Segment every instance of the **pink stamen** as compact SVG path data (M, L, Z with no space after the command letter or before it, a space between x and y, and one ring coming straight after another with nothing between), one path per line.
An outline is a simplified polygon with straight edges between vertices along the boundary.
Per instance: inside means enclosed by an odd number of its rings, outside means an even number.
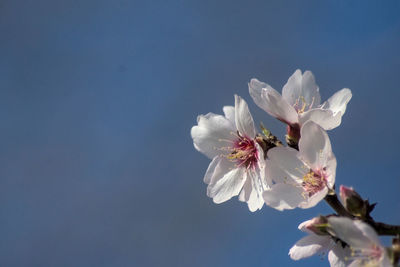
M229 154L228 158L232 160L236 160L237 166L243 166L247 168L248 169L252 168L254 169L255 168L258 161L258 154L256 146L254 140L247 137L248 136L242 136L239 132L237 133L238 139L236 139L233 145L233 151Z
M324 173L320 171L314 171L310 169L310 171L306 174L303 177L302 187L308 195L310 197L316 193L320 191L327 185L327 181L326 177Z

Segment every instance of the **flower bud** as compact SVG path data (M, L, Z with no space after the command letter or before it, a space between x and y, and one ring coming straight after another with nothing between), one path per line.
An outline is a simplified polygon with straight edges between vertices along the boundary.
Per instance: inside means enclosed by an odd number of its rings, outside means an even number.
M318 235L329 235L328 231L327 233L328 222L326 218L322 216L318 216L320 217L316 217L308 221L307 222L304 226L306 229Z
M348 187L341 185L340 188L340 197L347 211L353 215L357 217L364 218L368 215L368 206L369 206L368 202L364 201L361 197L352 187Z

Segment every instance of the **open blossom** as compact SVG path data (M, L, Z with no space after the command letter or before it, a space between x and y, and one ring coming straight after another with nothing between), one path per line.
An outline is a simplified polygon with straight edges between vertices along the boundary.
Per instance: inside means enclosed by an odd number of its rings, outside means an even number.
M326 232L320 230L322 224L326 224L325 218L317 217L310 220L304 222L300 224L298 228L302 231L310 234L301 239L291 248L289 252L289 256L294 260L298 260L312 256L316 254L328 254L328 258L331 267L343 267L347 266L348 262L348 258L350 255L350 249L346 247L340 241L332 239L334 238Z
M263 193L266 204L278 210L291 209L298 207L303 208L309 208L314 206L327 195L328 191L333 188L335 180L336 166L336 159L332 151L330 141L326 132L319 126L311 121L307 121L301 129L301 138L299 142L299 151L289 147L277 147L273 148L268 151L268 159L266 165L266 177L272 180L268 182L273 185Z
M298 131L305 122L309 120L313 121L326 130L330 130L339 126L341 122L341 117L345 114L347 103L351 100L352 94L350 90L345 88L337 92L322 104L318 86L313 75L310 71L305 71L303 75L301 70L296 70L283 87L281 95L268 84L261 82L256 79L252 79L249 84L249 91L255 103L261 108L271 115L275 117L288 125L288 134L295 138L299 139Z
M204 182L208 184L207 195L212 198L215 203L221 203L226 201L234 196L239 195L239 200L247 203L250 210L255 211L262 208L264 202L262 196L262 192L267 186L265 182L265 164L264 153L256 139L256 131L254 125L253 119L250 113L246 102L240 97L235 95L235 107L229 106L225 106L223 109L225 116L210 113L198 116L198 124L191 129L191 135L196 149L212 159L204 178Z
M349 260L351 260L350 267L372 266L377 267L390 267L392 265L385 249L382 245L377 234L371 226L359 220L353 220L343 217L330 217L328 220L329 226L335 236L345 242L350 247L351 253Z

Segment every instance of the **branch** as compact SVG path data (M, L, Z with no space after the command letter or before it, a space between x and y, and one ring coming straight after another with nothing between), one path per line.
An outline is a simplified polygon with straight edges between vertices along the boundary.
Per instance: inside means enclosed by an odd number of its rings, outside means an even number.
M393 225L387 224L380 222L376 222L371 218L370 218L363 220L367 223L374 228L376 232L380 235L393 236L400 235L400 225ZM332 208L338 215L350 218L356 218L356 217L349 213L342 204L339 200L335 192L331 193L333 194L328 194L325 198L325 200Z
M375 222L374 220L365 221L372 226L378 234L379 235L393 236L400 235L400 225L392 225L379 222Z
M354 218L345 208L339 200L335 192L332 193L334 194L327 194L325 198L324 198L327 203L331 206L333 210L335 210L338 215L343 216L350 218Z

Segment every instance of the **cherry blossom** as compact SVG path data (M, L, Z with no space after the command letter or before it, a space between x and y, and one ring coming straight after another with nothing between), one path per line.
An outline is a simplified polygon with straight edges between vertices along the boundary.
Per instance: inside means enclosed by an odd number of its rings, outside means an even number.
M204 115L200 115L197 120L198 124L191 129L191 134L195 148L212 160L205 174L204 181L208 186L207 191L207 195L212 198L215 203L221 203L226 201L234 196L239 195L239 200L247 203L249 208L252 212L262 208L264 202L262 196L262 192L268 187L265 181L265 164L264 153L257 141L254 123L246 102L240 97L235 95L235 107L227 106L223 107L224 116L211 113Z
M330 141L328 135L323 129L312 121L307 121L301 129L301 138L299 142L299 151L289 147L275 147L268 151L268 159L266 165L266 176L269 182L272 186L267 190L263 194L266 204L278 210L292 209L298 207L303 208L309 208L314 206L326 196L329 190L333 188L335 180L336 166L336 159L332 151Z
M315 81L314 75L309 71L305 71L304 74L298 68L283 87L281 95L269 85L256 79L251 79L249 86L249 92L256 104L272 116L287 124L288 126L288 135L298 140L299 130L304 123L309 120L313 121L326 130L330 130L337 127L341 124L341 119L346 110L347 104L350 100L352 96L351 91L347 88L338 91L325 102L320 105L321 99L319 89Z
M289 252L289 256L294 260L298 260L312 256L316 254L328 254L328 259L330 263L331 267L345 267L349 262L347 260L350 254L350 249L337 239L335 240L328 232L324 231L324 225L326 225L326 219L322 217L317 217L310 220L304 222L299 225L298 229L309 234L301 239L291 248Z
M328 220L329 226L334 235L346 243L350 247L351 253L349 259L352 262L347 266L354 267L363 266L388 267L392 265L385 249L382 245L377 234L371 226L359 220L353 220L343 217L330 217Z

